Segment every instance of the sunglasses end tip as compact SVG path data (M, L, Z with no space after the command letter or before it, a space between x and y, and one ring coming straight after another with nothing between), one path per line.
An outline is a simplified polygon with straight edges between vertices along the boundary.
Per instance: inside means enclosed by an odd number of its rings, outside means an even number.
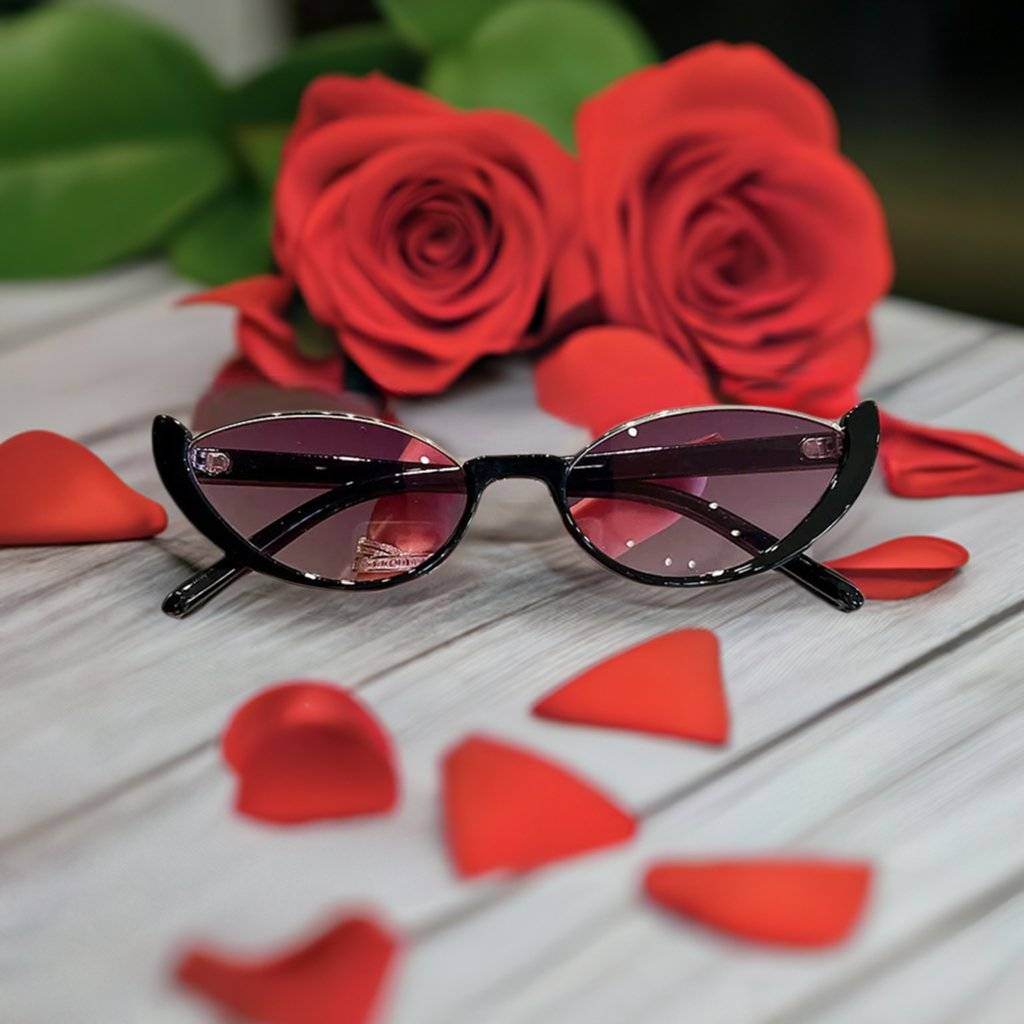
M175 619L182 619L188 616L192 609L188 600L180 591L175 591L167 595L161 605L161 611L166 615Z

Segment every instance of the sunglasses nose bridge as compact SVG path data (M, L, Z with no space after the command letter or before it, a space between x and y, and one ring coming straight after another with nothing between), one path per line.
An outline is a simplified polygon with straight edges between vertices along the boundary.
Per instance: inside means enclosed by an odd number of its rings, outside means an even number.
M544 483L556 493L562 488L569 461L556 455L533 454L514 454L510 455L484 456L471 459L464 464L464 470L475 491L479 493L492 483L506 479L535 479Z

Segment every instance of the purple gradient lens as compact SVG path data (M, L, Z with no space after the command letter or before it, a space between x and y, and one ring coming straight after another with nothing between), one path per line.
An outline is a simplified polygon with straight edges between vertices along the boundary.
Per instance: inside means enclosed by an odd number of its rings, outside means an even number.
M192 440L188 456L193 477L205 498L235 532L284 566L328 579L355 583L377 581L412 572L448 544L467 506L464 473L449 455L397 427L341 417L288 415L218 429Z
M788 534L807 516L833 482L841 460L843 435L835 426L794 414L748 409L727 409L673 413L626 427L595 443L575 460L568 474L567 487L571 515L582 533L606 556L635 571L667 578L712 576L744 564Z

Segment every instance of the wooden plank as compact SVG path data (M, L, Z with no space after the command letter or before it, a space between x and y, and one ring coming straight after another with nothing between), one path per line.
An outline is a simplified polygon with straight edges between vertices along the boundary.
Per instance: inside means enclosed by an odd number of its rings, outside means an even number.
M989 886L952 913L949 920L939 919L924 942L911 942L908 949L896 949L861 977L854 977L789 1010L778 1018L778 1024L819 1024L861 1024L865 1021L932 1021L944 1024L969 1021L973 1024L1018 1024L1024 988L1024 881L1019 872Z
M233 347L230 330L232 312L218 307L176 308L177 292L164 292L94 320L90 320L0 355L0 374L4 399L0 406L0 438L28 429L44 427L93 443L117 432L131 437L133 449L143 455L148 449L148 426L154 414L165 411L187 415Z
M767 579L701 594L639 589L595 568L561 536L548 547L511 548L469 544L439 573L399 591L361 596L358 601L254 579L241 584L230 600L185 623L170 621L154 611L161 595L178 581L184 567L201 561L210 548L178 520L169 535L153 544L0 553L7 585L1 605L0 641L6 653L5 717L0 726L0 765L46 762L53 767L35 785L3 794L5 830L18 831L90 799L100 789L116 787L214 736L231 706L262 683L297 675L320 675L359 687L402 660L419 667L421 654L524 608L544 618L556 607L574 625L569 646L578 660L652 633L649 623L634 616L621 631L604 634L610 647L594 647L593 635L600 622L583 615L566 595L584 587L596 601L609 594L628 608L651 608L668 629L684 603L714 622L756 607L779 588ZM985 396L977 423L994 424L1013 441L1019 383L1012 378L1024 368L1024 348L1011 337L991 341L973 357L971 377L954 365L925 380L905 408L933 400L955 407L968 395ZM906 503L879 493L877 488L824 544L824 551L848 550L895 533L900 519L918 532L980 508L976 501ZM110 459L131 483L152 472L144 455L123 451L135 441L129 433L119 439L122 455ZM796 612L830 622L835 613L784 586ZM53 719L71 705L78 708L73 732L55 727ZM132 737L97 759L95 752L127 729ZM984 614L993 595L980 588L978 614ZM886 509L886 530L872 528L880 507ZM66 580L56 591L51 583L58 568ZM99 641L106 656L102 664L94 655ZM103 455L113 450L113 441L98 447ZM544 508L549 522L558 521L553 509ZM512 622L510 637L522 627ZM296 665L295 645L303 650Z
M332 902L371 898L390 908L399 921L445 934L440 923L508 890L501 882L456 886L438 849L433 768L438 751L467 729L482 726L517 736L583 768L638 809L656 810L804 722L1007 607L1018 597L999 568L1011 556L1000 528L1020 514L1019 494L983 500L913 503L884 498L886 536L923 516L967 543L976 556L970 573L941 591L906 605L874 605L855 616L839 617L776 580L704 594L670 596L597 575L556 547L524 548L512 565L540 556L548 563L537 580L543 590L563 581L577 591L477 629L399 667L364 679L365 694L399 738L408 786L402 811L396 818L343 829L311 829L285 835L244 825L224 814L229 789L203 728L227 712L242 681L221 629L198 630L208 649L181 658L164 667L158 637L146 637L149 661L109 682L101 737L94 720L80 726L94 695L67 672L49 708L76 707L75 719L53 725L41 746L11 760L15 771L57 770L65 743L80 744L70 758L80 773L106 752L116 768L127 760L150 765L150 775L123 779L124 789L7 846L9 920L33 922L22 948L71 949L84 922L105 940L75 957L76 987L111 1019L190 1019L166 1007L160 983L167 951L179 935L200 932L259 945L289 934ZM735 744L726 755L649 740L554 727L521 717L530 699L602 653L681 623L714 626L721 634L738 726ZM1016 335L991 341L964 366L950 366L921 380L900 399L908 413L935 400L1020 444L1017 406L1023 351ZM133 976L149 978L149 985L125 992L109 953L130 935ZM332 621L323 605L311 606L297 641L303 648ZM120 602L99 609L99 618L115 638L138 635L137 626L119 629ZM878 539L877 504L844 538L851 542ZM149 679L166 668L168 684L182 687L154 706ZM346 669L348 651L316 654L326 672ZM243 692L253 689L253 663L265 663L270 641L254 650ZM280 612L270 597L250 624L276 622ZM791 637L835 637L832 648L796 646ZM209 644L216 645L218 679L193 676L211 663ZM30 990L34 975L12 970L16 983ZM77 774L64 773L54 790L77 785ZM43 920L30 910L51 892ZM836 679L835 664L853 665L848 677ZM253 903L252 893L270 891L276 899ZM53 798L34 775L24 783ZM181 756L186 739L195 741L193 756ZM747 611L758 608L756 639ZM57 641L55 634L41 638L41 651ZM242 627L248 644L259 638ZM164 757L157 748L170 736Z
M226 615L232 625L217 654L238 682L224 693L229 699L252 687L254 664L264 679L286 671L291 655L279 638L326 611L330 623L306 649L308 667L324 662L315 647L320 641L327 657L337 649L337 597L253 579L239 586L240 594L255 596L246 628L236 613L239 598L185 625L165 621L152 611L162 594L178 581L185 567L202 562L212 549L172 512L172 530L154 544L0 553L8 583L0 607L21 612L7 617L10 676L37 679L23 719L15 706L9 710L7 735L64 742L33 723L52 714L53 705L39 698L42 687L55 694L80 693L84 673L95 688L87 702L80 728L87 744L104 735L108 701L118 706L130 680L145 676L160 694L151 709L155 721L163 721L162 707L179 703L180 679L197 677L208 663L207 638L221 631L215 616ZM6 379L12 383L13 400L0 406L0 434L39 424L84 438L132 484L158 500L163 497L144 439L150 417L161 410L184 414L229 350L231 313L217 308L176 309L160 297L0 359ZM345 623L371 639L368 647L349 639L344 677L356 681L387 666L380 656L406 633L391 636L382 626L395 608L413 610L401 619L426 647L553 593L588 577L585 564L565 541L560 524L541 488L527 482L518 488L502 484L485 501L473 537L519 539L541 535L556 537L555 572L580 567L566 584L539 576L534 553L525 550L508 576L507 555L467 545L440 575L404 591L344 603ZM530 409L530 381L514 364L494 379L488 394L495 421L487 421L477 392L466 390L450 399L449 415L466 436L487 435L489 444L556 445L563 427L535 413L514 418L513 408ZM117 624L112 644L113 680L92 658L97 620ZM40 594L51 590L54 574L73 577L49 598L54 604L31 640L22 629L40 615ZM929 313L918 337L952 339L964 346L967 326L955 317L949 331L938 329ZM501 565L503 586L494 591L494 607L469 594L482 581L491 578L495 564ZM66 790L58 774L51 783L67 799L89 782L75 761L64 758L72 777ZM171 749L129 747L138 756L149 749L154 758L136 771L177 754L171 734L164 737ZM438 403L423 403L419 416L408 410L416 425L438 426ZM93 774L116 786L123 777L112 762L94 762ZM35 814L58 813L66 804L51 808L33 792L22 798ZM905 317L897 303L894 345L907 348ZM446 622L423 632L441 607L447 608ZM6 827L15 830L28 824L10 812ZM135 640L121 659L118 636ZM156 665L165 666L167 684L152 678ZM102 572L113 582L98 588L96 574ZM266 614L273 615L274 630L265 629ZM975 335L988 329L971 320ZM362 662L352 648L367 652ZM471 605L475 614L459 618ZM34 396L47 395L45 406Z
M163 263L146 262L129 264L103 273L62 281L0 282L0 354L67 327L71 327L154 293L183 294L189 287Z
M628 848L522 882L516 898L484 911L418 948L405 975L397 1019L508 1024L545 1020L570 1022L673 1021L815 1022L831 1019L834 1004L873 979L875 1012L837 1018L910 1022L972 1019L927 1013L944 1002L947 1012L1019 959L1024 852L1017 841L1024 761L1024 698L1015 664L1023 622L1020 612L980 637L891 680L647 822L640 838ZM785 953L739 944L646 908L636 889L645 865L659 857L771 852L778 849L838 856L866 856L877 863L876 887L864 926L846 947L818 954ZM967 925L987 912L1000 915L978 934L960 936L960 965L949 974L930 974L933 995L922 994L913 977L914 953L952 925ZM500 951L484 939L501 935ZM424 1004L436 1012L417 1015Z
M910 300L891 297L876 307L871 316L876 339L875 351L865 379L865 393L880 395L912 380L917 373L937 366L1002 330L1000 326L965 314L943 310Z

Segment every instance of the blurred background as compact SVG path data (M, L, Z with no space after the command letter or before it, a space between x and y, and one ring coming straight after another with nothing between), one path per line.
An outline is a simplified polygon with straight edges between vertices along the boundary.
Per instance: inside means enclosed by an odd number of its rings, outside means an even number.
M1024 324L1024 130L1024 80L1019 59L1024 36L1024 4L989 2L794 2L624 0L614 8L601 0L138 0L118 0L105 9L80 4L0 0L0 278L76 275L153 252L165 253L182 275L213 284L268 267L269 196L279 147L303 86L316 74L334 70L362 74L375 68L427 88L459 106L506 106L538 119L571 146L571 112L579 99L634 67L712 39L760 42L821 87L838 111L845 150L871 177L886 207L897 261L897 294Z

